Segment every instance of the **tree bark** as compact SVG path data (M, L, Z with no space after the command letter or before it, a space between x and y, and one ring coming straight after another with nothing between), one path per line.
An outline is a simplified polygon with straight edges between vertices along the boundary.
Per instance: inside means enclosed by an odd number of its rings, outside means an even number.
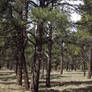
M66 65L66 71L70 70L69 67L70 69L69 65L69 62L67 62Z
M34 58L33 69L32 73L31 86L31 92L38 92L39 83L40 71L41 57L42 59L41 55L42 49L42 37L43 29L43 25L41 24L42 25L38 25L38 27L36 37L36 44L35 49Z
M88 79L91 79L91 75L92 71L91 67L92 63L92 49L90 49L89 52L89 56L88 69Z
M60 63L60 74L63 74L63 42L61 42L61 50Z
M22 86L22 66L21 61L18 61L17 66L17 84Z
M44 70L45 66L44 65L44 60L42 63L42 74L41 78L44 78Z
M26 90L30 89L29 88L29 81L27 69L26 64L24 53L22 53L21 62L22 60L23 72L24 82Z
M49 54L47 64L48 67L47 68L46 81L46 87L50 87L50 79L51 67L51 50L49 48Z
M51 56L52 52L51 54L52 48L52 26L50 29L48 44L48 58L47 65L48 67L47 68L46 81L46 87L50 87L51 86L50 82L50 78L51 68Z
M85 66L86 65L84 60L83 64L83 68L84 76L86 75L86 71Z

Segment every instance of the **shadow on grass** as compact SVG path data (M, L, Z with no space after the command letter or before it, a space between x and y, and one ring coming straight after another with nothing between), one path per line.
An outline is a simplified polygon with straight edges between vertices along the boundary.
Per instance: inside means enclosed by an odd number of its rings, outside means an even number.
M75 81L65 82L61 82L51 81L51 87L60 86L71 86L69 85L73 86L71 85L75 86L73 85L78 86L82 84L92 84L92 81ZM43 88L45 87L45 81L40 81L40 85L41 83L40 87Z
M48 90L41 90L38 92L60 92L60 91L52 89Z
M0 82L0 84L8 85L12 85L17 83L15 82Z
M66 89L61 92L92 92L92 86L88 86L84 88L82 88L70 89Z
M58 74L52 74L51 76L51 80L56 79L60 79L64 77L65 78L71 77L73 76L68 76L70 75L66 76ZM44 78L40 78L42 79L46 79L46 75L45 74Z
M5 77L0 77L0 80L5 81L12 80L16 79L16 76L7 76Z
M67 76L56 74L52 74L51 77L51 79L61 79L62 77L66 78L71 77L73 76Z
M73 73L73 72L69 74L74 74L72 75L77 74L75 75L79 74L83 74L83 72L75 72ZM67 72L67 74L68 74L68 73Z
M12 71L10 72L5 71L7 72L0 72L1 76L3 74L11 75L9 74L13 74L16 73Z

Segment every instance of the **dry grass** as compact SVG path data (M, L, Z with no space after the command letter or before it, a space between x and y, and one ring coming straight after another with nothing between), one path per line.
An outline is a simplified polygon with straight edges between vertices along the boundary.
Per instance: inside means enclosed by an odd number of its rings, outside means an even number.
M40 91L38 92L92 92L92 79L87 79L87 75L86 77L84 77L82 72L78 71L77 72L73 71L71 72L64 72L64 74L62 75L59 74L59 72L52 72L51 77L51 88L46 88L45 85L45 80L43 79L40 80ZM28 92L30 91L25 91L23 87L16 85L16 76L14 72L15 71L4 70L0 70L0 92Z

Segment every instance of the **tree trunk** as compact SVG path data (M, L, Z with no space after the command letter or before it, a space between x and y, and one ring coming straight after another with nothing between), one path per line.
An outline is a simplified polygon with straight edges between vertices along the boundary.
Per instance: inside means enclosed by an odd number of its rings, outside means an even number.
M45 66L44 65L44 60L42 63L42 74L41 78L44 78L44 70Z
M24 82L26 90L30 89L29 88L29 81L27 69L26 64L24 53L22 53L21 62L22 60L23 72Z
M10 66L10 62L8 61L7 61L7 65L6 66L8 70Z
M66 67L66 71L70 70L69 69L69 63L67 61Z
M83 63L83 67L84 77L86 74L85 64L85 60Z
M15 72L17 77L17 75L18 65L18 61L16 61Z
M57 62L59 61L56 61L55 64L55 68L54 68L56 72L58 69L58 63Z
M51 67L51 56L52 52L51 54L52 48L52 28L51 26L49 34L48 47L48 58L47 65L48 67L47 68L46 81L46 87L50 87L51 86L50 83L50 79Z
M76 61L74 64L74 70L76 71L77 70Z
M60 59L61 63L60 61L60 74L63 74L63 57L61 55Z
M39 83L40 71L41 57L42 59L41 55L42 49L42 37L43 29L43 25L42 24L38 26L36 37L37 39L36 40L36 44L34 58L33 69L32 73L31 86L31 92L38 92Z
M88 79L91 79L91 74L92 70L91 72L92 68L91 70L92 58L92 49L90 49L89 52L89 56L88 69Z
M51 51L49 51L49 55L47 63L48 68L47 66L47 68L46 81L46 87L50 87L50 79L51 67Z
M61 50L60 63L60 74L63 74L63 42L61 42Z
M71 69L73 72L74 68L74 65L72 63L71 65Z
M20 61L19 61L17 65L17 83L18 85L22 85L22 65Z
M2 68L1 64L0 66L0 70Z

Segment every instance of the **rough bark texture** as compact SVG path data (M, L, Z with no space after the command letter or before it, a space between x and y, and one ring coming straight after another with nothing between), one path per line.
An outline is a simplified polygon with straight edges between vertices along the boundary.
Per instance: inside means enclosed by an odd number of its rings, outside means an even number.
M29 79L28 79L27 67L26 67L26 61L25 61L24 50L25 50L25 46L26 46L26 37L25 37L26 34L23 28L20 28L20 30L23 30L24 31L18 32L17 51L18 51L18 59L19 61L18 61L19 67L18 68L17 71L19 71L21 69L21 71L23 70L23 78L24 78L24 84L27 91L29 89ZM19 77L18 73L17 73L17 77ZM23 79L20 76L21 80ZM21 68L20 67L21 67ZM21 72L22 73L22 72ZM17 80L18 80L18 79Z
M48 58L47 65L48 67L47 68L46 81L46 86L49 87L50 87L50 79L51 67L51 56L52 52L51 54L52 48L52 27L50 30L48 43Z
M46 81L46 86L49 87L50 87L50 78L51 66L51 49L49 49L49 52L47 64L48 67L47 68Z
M24 82L26 90L30 89L29 88L29 81L27 69L25 59L24 53L22 53L22 57L21 57L23 69L23 72Z
M38 92L39 83L40 69L41 59L42 45L42 36L43 28L42 27L44 26L40 25L39 25L37 30L36 39L36 44L34 58L33 69L32 73L31 86L31 92Z

